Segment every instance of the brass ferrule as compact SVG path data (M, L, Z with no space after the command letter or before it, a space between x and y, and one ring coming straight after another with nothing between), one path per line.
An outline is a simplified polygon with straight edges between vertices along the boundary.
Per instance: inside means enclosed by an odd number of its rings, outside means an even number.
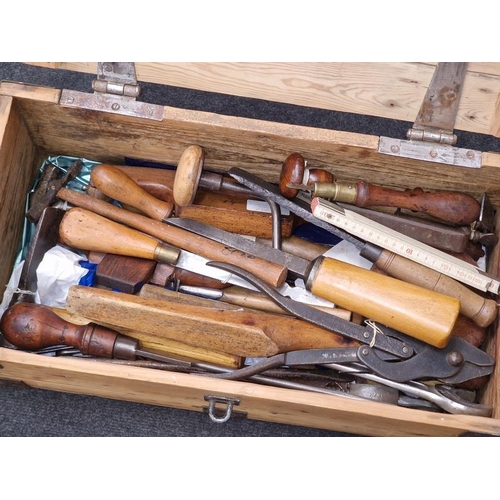
M357 194L356 184L348 181L337 181L333 183L314 183L314 196L329 199L336 201L348 203L352 203L356 200Z
M168 245L164 243L160 242L156 247L154 253L154 260L161 262L172 264L176 263L179 257L181 250L177 248Z

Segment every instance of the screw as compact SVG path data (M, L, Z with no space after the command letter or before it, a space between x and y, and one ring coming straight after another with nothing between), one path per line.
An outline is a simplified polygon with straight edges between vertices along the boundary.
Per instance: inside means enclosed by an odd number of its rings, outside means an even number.
M112 72L113 70L113 66L110 64L105 64L103 70L104 68L104 71L108 72Z
M466 154L467 158L472 159L474 159L475 155L476 154L472 151L468 151Z
M71 103L70 104L74 102L74 98L73 96L69 96L67 99L67 103Z
M402 352L406 354L407 353L409 352L409 348L406 346L405 345L402 349Z
M116 111L116 110L120 109L120 105L117 103L113 103L111 107L112 109Z
M392 145L391 148L391 152L395 153L399 153L400 149L399 146L395 145Z
M361 351L362 355L366 356L370 353L369 352L368 348L363 348Z
M370 334L370 333L366 331L364 332L363 333L363 337L365 338L369 338Z
M430 153L429 153L432 158L436 158L438 154L436 150L431 150Z

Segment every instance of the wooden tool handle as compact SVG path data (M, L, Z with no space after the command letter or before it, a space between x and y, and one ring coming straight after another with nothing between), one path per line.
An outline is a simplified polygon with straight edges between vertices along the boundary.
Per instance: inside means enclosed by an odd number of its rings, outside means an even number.
M366 257L384 272L393 277L454 298L460 300L460 312L481 327L486 327L493 323L497 316L497 306L495 301L482 297L457 281L432 269L426 267L390 252L386 250L371 250L368 245L361 251L361 255Z
M119 223L125 224L162 241L204 257L210 260L231 263L251 272L273 286L281 286L286 279L288 271L285 267L234 249L220 243L149 218L120 208L113 205L66 188L62 188L57 194L58 198Z
M451 224L466 225L470 224L478 219L480 212L480 204L475 198L465 193L451 191L425 192L419 188L408 190L400 191L362 182L357 182L356 187L357 194L354 204L361 207L376 206L398 207L426 214Z
M311 292L318 296L331 301L340 307L347 309L437 347L446 346L459 313L460 303L457 299L387 276L377 274L365 269L330 258L320 257L315 262L307 278L306 285Z
M59 235L62 243L76 249L101 252L175 263L176 258L165 258L161 248L165 246L156 239L105 218L87 210L76 207L67 211L60 224ZM173 254L178 256L178 251Z
M173 194L175 202L180 206L186 206L192 204L196 195L202 173L205 155L203 150L200 146L192 145L184 150L178 163L173 188Z
M151 337L168 338L192 345L240 356L263 357L293 350L319 348L352 347L360 344L344 337L296 318L258 312L225 310L195 306L172 302L166 307L164 300L158 300L83 286L71 286L66 303L66 310L85 317L97 323L129 328L138 331L147 332Z
M298 194L299 189L290 187L289 185L311 185L315 182L319 182L330 183L334 182L335 178L333 174L326 170L317 168L311 169L306 168L306 160L298 153L291 153L285 160L282 165L279 182L279 188L280 192L285 198L292 199Z
M121 170L112 165L101 164L93 167L90 178L93 185L106 195L113 199L137 209L154 219L161 221L167 219L172 213L174 206L172 202L164 201L154 197L141 187L137 183Z

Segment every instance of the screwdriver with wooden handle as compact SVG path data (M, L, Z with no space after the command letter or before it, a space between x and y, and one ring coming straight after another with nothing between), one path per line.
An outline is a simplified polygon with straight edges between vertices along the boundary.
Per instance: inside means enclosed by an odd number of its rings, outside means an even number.
M450 224L465 225L471 224L477 220L480 214L481 205L474 197L466 193L455 191L444 191L426 192L419 188L400 190L386 188L382 186L361 181L338 181L330 171L322 169L306 169L303 157L296 152L288 156L283 163L280 178L280 191L286 198L290 199L296 196L299 190L310 190L313 196L351 204L361 207L368 207L379 206L403 208L429 215Z
M63 319L48 307L40 304L22 302L8 308L2 316L0 324L1 331L6 340L15 346L21 349L34 351L58 345L64 345L74 347L85 355L114 359L134 360L140 357L172 364L184 364L182 361L141 349L139 340L121 334L114 330L92 323L82 325L72 323Z

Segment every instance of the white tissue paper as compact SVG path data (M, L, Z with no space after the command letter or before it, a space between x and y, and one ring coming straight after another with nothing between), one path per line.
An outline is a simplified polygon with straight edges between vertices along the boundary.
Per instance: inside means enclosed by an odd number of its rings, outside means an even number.
M46 252L36 271L38 286L34 299L35 303L49 306L62 308L64 307L70 286L79 284L81 278L87 274L89 270L80 266L78 262L86 259L82 256L59 245L57 245ZM18 290L19 282L23 266L25 261L21 261L13 270L0 307L0 318L7 309L13 296Z
M53 248L46 252L37 270L38 294L35 301L41 304L54 307L64 307L68 293L70 287L78 284L81 278L89 272L88 270L79 265L79 261L86 259L82 256L59 245L53 246Z

